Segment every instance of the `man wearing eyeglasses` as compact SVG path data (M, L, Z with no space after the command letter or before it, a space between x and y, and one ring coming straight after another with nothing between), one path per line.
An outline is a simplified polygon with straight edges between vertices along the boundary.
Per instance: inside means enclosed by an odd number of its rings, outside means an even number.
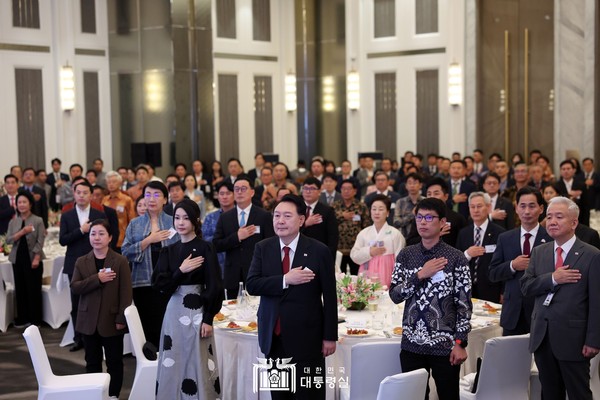
M492 257L496 249L496 244L498 240L498 236L505 231L503 228L491 222L488 217L491 209L491 201L489 195L483 192L472 192L468 197L469 210L472 222L460 231L458 238L456 247L463 252L469 263L471 272L472 288L472 294L476 298L493 302L500 303L500 297L503 289L502 284L489 280L488 272Z
M301 230L303 234L319 241L326 245L329 249L335 261L339 238L339 232L336 217L333 208L319 201L321 190L321 183L316 177L308 177L304 182L302 189L302 196L307 207L304 225Z
M253 255L256 243L274 235L271 213L252 205L252 198L254 194L254 187L247 175L239 175L234 184L234 196L236 207L221 214L217 223L213 243L217 251L226 253L224 272L224 285L228 299L236 298L240 282L245 282Z
M415 220L421 242L401 250L397 257L389 292L391 299L396 303L406 302L404 309L400 360L403 373L422 368L432 373L440 400L459 400L459 379L460 367L467 357L466 351L468 335L471 329L469 322L472 310L471 295L471 282L468 262L462 252L450 246L440 239L442 229L446 223L446 205L441 199L427 198L418 203L415 209Z

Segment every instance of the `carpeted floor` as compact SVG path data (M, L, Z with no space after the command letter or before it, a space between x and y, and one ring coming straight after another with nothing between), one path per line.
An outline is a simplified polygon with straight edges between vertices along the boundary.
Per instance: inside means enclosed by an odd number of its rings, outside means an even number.
M37 391L38 385L26 344L22 336L23 329L18 329L11 326L6 333L0 333L0 400L24 399L31 400L37 399ZM55 331L45 324L40 329L54 375L68 375L85 373L84 351L70 352L68 347L58 347L61 341L67 325L65 324ZM132 385L135 372L135 358L128 354L124 359L124 382L119 399L127 399Z

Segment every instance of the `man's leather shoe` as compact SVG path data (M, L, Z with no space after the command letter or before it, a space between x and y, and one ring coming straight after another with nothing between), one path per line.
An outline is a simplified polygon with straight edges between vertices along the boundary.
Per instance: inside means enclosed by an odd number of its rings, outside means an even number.
M82 343L75 343L70 347L69 351L71 352L75 352L80 350L84 347Z

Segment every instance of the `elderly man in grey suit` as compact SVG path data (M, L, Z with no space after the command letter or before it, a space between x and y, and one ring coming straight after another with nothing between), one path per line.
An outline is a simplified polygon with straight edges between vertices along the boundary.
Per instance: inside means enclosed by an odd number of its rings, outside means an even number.
M565 391L571 399L592 400L592 393L590 389L590 360L600 352L600 251L576 238L575 231L578 221L579 208L572 200L562 197L556 197L551 200L548 207L546 229L554 241L537 247L532 250L530 263L521 281L522 292L526 296L535 296L535 304L532 318L530 342L530 351L534 353L542 388L542 392L544 400L565 399Z

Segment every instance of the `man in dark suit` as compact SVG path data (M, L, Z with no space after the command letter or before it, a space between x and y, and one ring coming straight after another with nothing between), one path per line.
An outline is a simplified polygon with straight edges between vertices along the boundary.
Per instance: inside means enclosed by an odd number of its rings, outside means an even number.
M395 208L396 203L401 197L399 194L389 189L391 185L388 175L384 171L380 170L375 173L374 178L376 190L365 197L364 201L368 209L370 210L372 202L376 195L381 194L386 195L390 199L392 206L389 215L387 219L387 223L391 226L393 226L393 219Z
M22 178L23 184L20 190L24 190L28 191L33 195L34 199L34 204L32 209L32 213L42 218L45 227L48 228L48 203L45 191L39 187L35 186L36 176L35 170L30 167L23 169Z
M560 172L561 178L555 183L560 195L567 197L574 201L579 206L579 222L589 226L590 209L587 203L587 198L585 181L581 178L575 176L576 171L574 163L570 160L563 160L560 165Z
M274 235L271 213L251 204L254 191L252 183L246 175L239 175L234 184L234 196L236 203L235 208L221 214L217 223L213 243L217 252L226 252L224 272L224 285L228 299L236 298L239 287L239 282L246 282L248 272L256 243Z
M322 186L324 189L321 193L319 197L320 202L331 207L333 207L334 202L342 200L341 194L336 190L337 180L336 176L332 173L325 173L323 179Z
M500 303L500 298L502 291L502 284L489 281L488 271L491 260L494 253L499 235L504 232L504 229L497 225L490 222L488 217L491 206L490 196L483 192L472 192L468 200L470 214L472 222L460 231L457 242L456 247L463 252L469 263L471 275L472 287L472 296L484 300Z
M583 171L585 179L587 197L586 195L586 203L589 205L590 209L600 209L600 175L595 171L594 166L594 160L588 157L583 159L582 163Z
M529 264L531 249L539 245L553 240L539 223L539 217L543 211L543 199L540 192L530 187L526 187L519 190L516 195L517 207L517 213L521 222L521 226L501 234L498 239L497 246L491 261L489 272L489 278L491 282L503 283L504 287L503 304L500 320L504 336L525 334L529 333L533 308L533 299L525 297L521 294L520 280Z
M493 222L506 230L511 229L515 227L515 211L512 202L506 198L499 195L500 177L493 172L489 172L484 178L482 188L490 197L492 205L492 212L489 214Z
M60 225L59 242L62 246L66 246L66 251L63 272L68 275L69 281L72 281L75 262L80 257L90 252L92 249L89 239L89 232L92 221L99 219L105 219L106 215L102 212L90 206L91 199L92 187L87 181L79 182L74 188L75 207L62 215ZM71 316L73 321L73 325L76 326L79 297L71 292L71 299L72 305ZM69 351L75 351L80 350L83 346L82 338L79 332L75 331L74 343Z
M62 163L60 159L54 158L51 162L52 168L52 172L48 174L46 183L51 186L51 194L49 199L50 208L55 211L58 211L60 208L60 201L57 201L56 197L57 193L57 187L69 181L69 176L66 174L60 171Z
M459 231L467 225L466 219L461 215L451 210L451 208L447 207L446 214L446 224L442 227L441 234L441 239L446 243L455 248ZM426 198L436 198L443 201L447 204L448 196L448 187L444 179L438 177L429 179L426 188ZM413 219L409 235L406 239L408 245L418 244L421 240L420 234L419 236L416 223Z
M291 363L296 363L296 393L285 391L271 391L272 399L325 399L325 384L318 389L313 384L310 389L300 384L302 377L308 376L314 382L315 376L323 377L325 368L325 358L335 352L337 337L337 302L334 272L334 262L327 248L319 242L298 233L304 222L306 207L302 199L294 195L289 194L284 196L274 211L273 224L277 236L263 241L257 244L248 276L247 287L250 294L261 296L258 318L259 344L262 352L272 361L292 358Z
M304 182L302 190L302 196L306 204L307 209L305 222L301 232L305 235L321 242L329 248L333 259L335 260L339 238L339 232L337 222L333 208L318 202L319 198L321 186L321 182L317 179L313 177L308 177Z
M600 270L600 251L592 246L576 238L575 229L578 223L578 207L572 200L562 197L556 197L550 200L548 207L546 229L554 241L533 249L530 263L521 280L521 288L524 296L535 296L535 303L532 319L529 350L534 354L542 389L542 395L545 400L565 399L565 391L571 399L592 400L593 396L590 387L590 360L600 352Z
M582 241L591 245L599 249L600 249L600 236L597 230L593 229L586 225L579 223L575 231L575 235Z
M470 180L465 178L466 168L464 160L453 160L450 165L449 173L451 178L447 181L448 191L451 195L448 204L454 212L461 214L467 220L469 216L468 198L470 194L476 190L476 185Z
M256 182L258 178L260 178L265 161L263 153L257 153L254 158L255 162L255 168L249 170L247 174L253 184L253 186L256 186Z
M7 231L10 220L16 216L16 196L18 192L19 184L18 179L15 175L7 174L4 178L4 188L7 194L1 197L0 198L0 235L5 235Z

